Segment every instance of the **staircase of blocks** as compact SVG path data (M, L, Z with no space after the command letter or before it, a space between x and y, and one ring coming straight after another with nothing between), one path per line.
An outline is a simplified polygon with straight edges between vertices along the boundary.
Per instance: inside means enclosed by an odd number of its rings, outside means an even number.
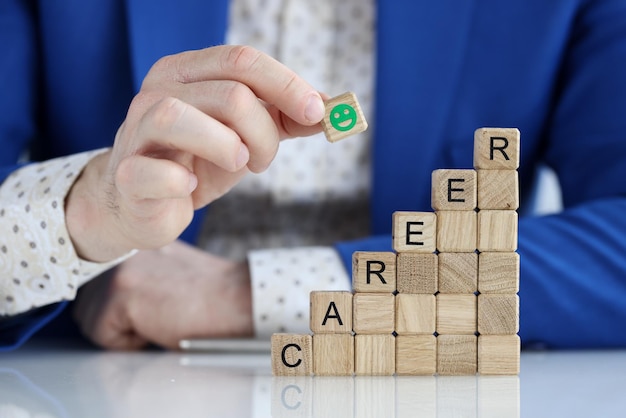
M274 334L271 338L273 375L303 375L339 376L370 375L519 375L520 354L519 323L519 280L520 260L517 252L519 192L518 174L520 147L520 132L514 128L481 128L474 132L474 169L439 169L432 173L432 212L397 211L393 215L393 252L357 252L353 253L352 282L353 292L315 291L310 294L310 334Z

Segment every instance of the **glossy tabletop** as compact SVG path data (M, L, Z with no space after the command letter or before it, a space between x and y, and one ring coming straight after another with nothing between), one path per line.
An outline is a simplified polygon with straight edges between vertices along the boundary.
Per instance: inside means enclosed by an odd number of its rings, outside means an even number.
M35 344L11 353L0 354L0 418L45 417L150 418L169 417L576 417L626 417L626 351L550 352L523 352L520 376L500 377L324 377L284 378L271 376L269 354L219 354L148 351L133 353L106 352L83 346L61 346L57 344Z

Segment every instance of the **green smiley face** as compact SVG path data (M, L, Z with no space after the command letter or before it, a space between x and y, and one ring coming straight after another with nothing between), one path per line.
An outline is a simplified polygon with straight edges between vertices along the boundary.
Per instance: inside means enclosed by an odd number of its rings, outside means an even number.
M355 110L352 106L345 104L339 104L332 109L330 113L330 123L336 130L341 131L347 131L353 128L357 121L357 115Z

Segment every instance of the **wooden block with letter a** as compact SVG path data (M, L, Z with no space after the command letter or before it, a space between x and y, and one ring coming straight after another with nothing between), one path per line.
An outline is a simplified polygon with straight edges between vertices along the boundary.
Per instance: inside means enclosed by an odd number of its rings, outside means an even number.
M499 251L511 252L517 250L518 236L518 215L516 211L510 210L481 210L478 214L478 242L477 247L480 252Z
M395 337L391 334L357 334L355 337L355 375L393 375L395 371Z
M476 171L472 169L440 169L432 171L431 205L433 209L437 211L446 210L474 210L477 206L477 182Z
M407 252L430 253L434 252L436 248L437 217L435 213L429 212L416 212L398 211L393 213L392 219L393 229L393 247L396 252Z
M310 293L310 329L315 333L352 333L352 303L353 296L351 292L345 291L314 291Z
M393 294L371 293L355 293L353 299L353 329L356 334L390 334L394 331L395 323L395 297Z
M325 115L321 123L328 142L334 142L355 134L365 131L368 125L361 108L354 93L347 92L343 94L330 99L325 102Z
M486 375L515 375L519 374L520 366L520 357L521 345L519 335L480 335L478 338L478 373Z
M396 288L396 254L392 252L370 252L358 251L353 253L352 262L352 276L353 290L356 292L367 292L372 293L376 292L389 293L395 292Z
M313 371L315 375L338 376L352 375L354 372L354 336L351 334L314 334L312 338L313 342Z
M436 294L438 287L438 255L433 253L424 254L422 253L399 253L397 256L396 270L397 278L397 290L399 293L428 294Z
M396 322L395 331L398 335L421 334L433 335L436 329L436 297L432 294L404 294L400 293L396 295Z
M478 274L478 256L475 252L459 253L445 253L443 252L438 254L438 259L439 263L438 268L439 273L438 288L440 293L452 293L467 294L476 292L477 288Z
M516 294L519 290L520 258L518 253L514 252L481 252L478 257L478 291L485 294L500 293Z
M484 210L516 210L519 206L519 191L518 172L515 170L477 170L477 204L479 209Z
M520 154L520 133L518 129L514 128L480 128L475 131L474 136L474 168L480 169L501 170L499 169L515 170L519 168Z
M277 376L302 376L311 375L313 371L312 339L310 334L292 334L278 333L271 336L271 358L273 374Z
M439 375L474 375L477 370L477 337L474 335L439 335L437 338L437 371Z
M437 338L433 335L398 335L396 338L396 375L434 375L437 370Z
M474 252L477 247L477 215L475 211L441 211L437 212L437 249L441 252Z
M478 332L482 335L499 335L516 334L519 330L519 296L515 294L480 294L478 297L478 317L477 326Z

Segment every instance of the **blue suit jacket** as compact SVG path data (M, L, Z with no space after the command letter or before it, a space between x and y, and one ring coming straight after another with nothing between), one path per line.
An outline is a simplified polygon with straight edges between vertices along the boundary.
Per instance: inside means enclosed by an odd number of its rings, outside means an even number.
M589 347L626 346L626 252L626 0L587 1L499 0L442 0L438 1L386 0L378 3L376 96L373 158L372 235L356 242L336 244L348 267L353 250L390 249L391 213L396 210L430 210L430 173L437 168L471 168L474 129L484 126L518 127L523 132L520 177L523 203L530 204L539 164L548 164L560 177L565 209L559 216L539 217L526 216L520 220L521 288L521 336L524 344L539 343L552 347ZM163 55L222 43L227 21L227 0L179 0L172 2L149 0L120 0L103 2L3 0L0 6L0 131L0 180L14 169L21 153L27 148L39 159L110 145L131 99L153 62ZM61 309L56 305L0 325L0 338L5 347L16 346ZM192 241L195 232L193 225L185 237Z

